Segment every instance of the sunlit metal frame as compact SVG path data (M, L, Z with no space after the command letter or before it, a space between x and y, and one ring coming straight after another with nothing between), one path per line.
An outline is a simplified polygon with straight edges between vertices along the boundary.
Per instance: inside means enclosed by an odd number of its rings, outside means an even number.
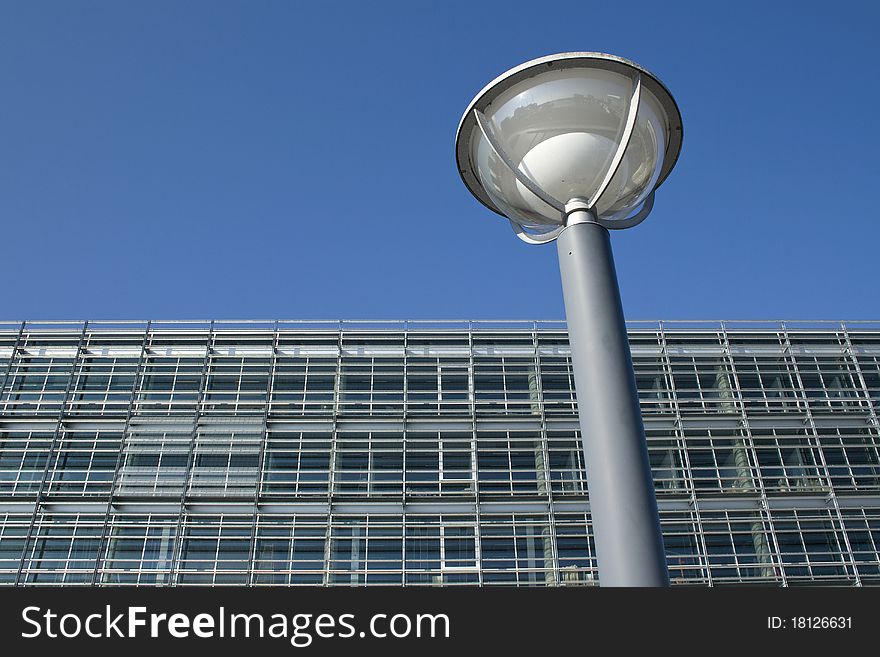
M328 558L336 528L352 517L374 513L378 502L396 529L431 516L430 527L473 526L475 536L499 523L517 537L522 526L549 525L546 579L525 579L537 569L521 565L511 570L483 552L477 566L460 567L487 585L510 585L507 576L532 584L593 584L596 564L575 567L561 563L555 544L576 527L585 560L593 557L587 498L572 482L583 482L582 464L552 465L549 456L561 432L575 431L571 380L551 398L547 378L565 358L564 321L294 320L142 321L79 321L0 322L0 382L6 382L0 410L7 427L22 439L22 453L45 450L52 469L44 479L39 462L4 468L15 477L3 495L7 527L26 532L33 521L32 538L21 547L25 565L18 577L18 558L6 558L0 569L23 585L120 585L119 576L143 586L170 583L188 585L187 577L239 575L252 585L267 585L273 577L320 573L316 585L350 585L350 573ZM867 366L876 369L880 322L645 321L628 323L637 361L660 385L643 398L653 453L676 457L655 469L661 517L668 536L688 537L692 551L670 558L673 581L682 584L877 584L878 550L857 547L859 536L880 527L876 474L868 462L832 466L832 454L865 448L876 456L880 441ZM541 450L534 446L535 432L523 428L521 408L531 408L531 399L461 401L470 415L441 415L428 420L435 431L468 431L473 482L479 487L479 431L508 431L508 447L487 449L502 455L527 445L541 455L549 490L513 489L515 465L504 466L512 492L500 503L485 487L465 503L459 494L390 499L365 489L343 497L318 497L286 486L277 494L265 487L272 468L262 459L254 491L260 499L227 492L208 498L191 489L182 508L172 479L163 492L146 492L159 478L125 484L126 469L142 474L120 455L110 466L113 477L94 477L99 459L90 457L88 470L78 470L79 489L56 490L54 483L73 484L73 479L53 477L71 466L59 458L65 440L50 444L59 420L68 434L100 434L82 453L96 454L121 437L150 430L161 453L178 453L164 432L188 426L177 412L140 413L138 399L146 390L142 375L148 358L194 357L193 344L205 345L211 332L215 342L197 358L267 359L279 344L278 358L298 360L297 345L333 337L343 349L351 338L351 352L322 356L336 363L335 377L342 375L347 358L386 359L389 337L402 347L406 377L427 353L413 339L428 340L446 350L451 338L467 346L453 357L465 360L467 369L501 367L505 358L523 358L523 341L529 344L538 398ZM188 558L154 560L116 556L108 549L120 528L145 527L133 540L149 541L148 528L177 527L183 513L183 527L208 526L222 539L242 537L227 533L228 527L252 528L247 561L229 555L238 548L219 547L206 568L189 566ZM327 527L322 571L294 567L292 556L282 571L261 566L253 546L277 520L287 529L305 520L306 525ZM344 433L405 426L387 414L349 415L338 405L308 419L270 400L271 407L245 423L260 435L341 426ZM85 415L78 409L85 379L80 375L95 362L125 357L135 378L124 403ZM724 398L693 383L693 396L683 396L669 358L691 371L705 369L707 363L729 376ZM698 467L690 459L704 448L686 439L700 418L712 420L712 466ZM244 421L203 401L205 427L223 434L240 431ZM66 378L72 393L50 413L21 396L53 394L50 375ZM740 536L754 545L754 536L766 538L764 561L744 560L734 541ZM793 447L812 454L809 464L775 466L783 450ZM43 542L60 536L71 545L59 556L36 556ZM841 388L829 384L831 370L850 376L852 395L841 397ZM813 384L804 378L827 353L843 356L818 368L822 376ZM424 575L404 558L400 566L371 572ZM732 450L745 450L744 467L724 471ZM663 447L669 422L682 428L672 448ZM781 371L788 382L767 388L760 378ZM22 391L15 379L39 377L40 387ZM549 515L533 520L536 500L546 507L550 494ZM724 546L709 550L703 537L724 537ZM752 384L741 377L756 366L762 375ZM416 427L432 415L402 415ZM821 547L786 549L785 545L808 543L813 537ZM500 382L503 395L517 387L508 379ZM36 366L33 358L46 353L57 355ZM344 481L333 471L327 487ZM682 500L698 499L685 513ZM229 482L242 471L229 466ZM23 476L24 471L39 472L36 479ZM719 403L728 407L719 421ZM431 576L447 574L433 566Z
M530 244L543 244L555 240L565 226L568 212L566 205L570 199L555 199L525 173L519 169L504 149L484 111L499 95L514 85L547 70L586 67L608 70L628 76L632 81L632 88L626 117L617 148L600 185L590 199L578 204L578 209L587 210L595 222L609 229L622 229L635 226L646 218L653 207L655 190L665 179L677 160L681 146L683 132L680 112L671 94L655 76L634 62L618 57L601 53L577 52L549 56L527 62L501 75L484 88L469 105L459 125L456 138L456 155L459 172L465 185L486 207L508 219L516 235L523 241ZM669 132L658 181L637 209L600 217L594 210L620 166L632 136L638 115L643 88L647 88L660 103L669 121ZM509 217L495 205L482 186L471 158L471 138L478 129L494 152L522 185L549 206L560 212L560 225L541 230Z

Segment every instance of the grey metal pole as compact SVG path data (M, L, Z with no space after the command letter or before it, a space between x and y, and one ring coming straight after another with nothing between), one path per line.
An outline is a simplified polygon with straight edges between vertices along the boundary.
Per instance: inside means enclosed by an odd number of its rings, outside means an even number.
M669 586L669 579L646 443L619 290L608 231L593 221L589 212L578 210L570 214L567 227L559 235L557 243L576 389L600 582L601 586Z

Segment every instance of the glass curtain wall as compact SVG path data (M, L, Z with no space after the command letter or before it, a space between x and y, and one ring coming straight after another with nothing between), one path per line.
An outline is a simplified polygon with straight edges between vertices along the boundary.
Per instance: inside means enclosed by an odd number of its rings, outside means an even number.
M570 355L564 324L553 322L280 322L0 323L0 584L243 585L572 586L597 584L596 565ZM643 322L629 324L631 348L672 582L687 585L761 584L783 586L817 583L880 584L880 424L880 325L853 323L780 324Z

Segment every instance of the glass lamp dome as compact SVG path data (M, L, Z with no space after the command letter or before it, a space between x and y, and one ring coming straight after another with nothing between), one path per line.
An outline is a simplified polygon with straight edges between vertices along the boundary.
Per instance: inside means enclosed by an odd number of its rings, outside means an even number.
M631 61L602 53L564 53L533 60L502 74L475 97L462 118L455 141L459 172L468 189L486 206L509 219L518 235L529 243L554 240L565 223L568 210L574 207L588 210L598 223L608 228L626 228L644 219L653 205L653 193L671 171L680 151L682 139L682 118L673 97L658 79Z

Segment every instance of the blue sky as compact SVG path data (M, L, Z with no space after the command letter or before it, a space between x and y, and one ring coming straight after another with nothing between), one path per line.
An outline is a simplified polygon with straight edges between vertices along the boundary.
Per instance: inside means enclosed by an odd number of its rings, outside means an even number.
M876 79L878 4L866 2L426 2L1 2L0 13L0 319L265 318L562 318L563 310L555 248L522 245L503 220L476 202L460 182L454 163L454 134L462 112L475 93L498 74L530 58L572 50L604 51L633 59L657 74L676 95L686 132L681 159L658 193L654 212L641 226L612 236L628 319L880 319L877 190L880 177Z

